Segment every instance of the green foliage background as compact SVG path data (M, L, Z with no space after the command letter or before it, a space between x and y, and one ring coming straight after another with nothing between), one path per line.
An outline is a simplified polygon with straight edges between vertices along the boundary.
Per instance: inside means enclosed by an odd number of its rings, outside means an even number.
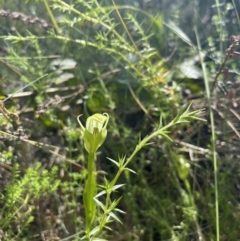
M197 1L138 0L134 1L114 0L35 1L10 0L1 2L0 17L0 49L1 79L0 92L12 97L4 102L6 110L19 116L24 133L20 133L18 124L1 116L0 214L0 240L79 240L84 230L84 218L82 194L86 172L85 154L76 117L81 114L84 121L90 114L107 112L110 117L107 139L97 156L98 183L103 183L105 176L109 181L116 175L116 168L106 157L117 160L119 156L130 155L141 138L155 131L161 121L164 126L193 101L192 109L207 108L204 117L208 122L184 123L173 128L169 134L173 142L157 137L153 144L145 147L129 166L138 174L126 173L119 179L126 185L113 194L114 199L122 197L118 207L127 214L118 214L122 224L114 222L109 225L113 230L101 232L101 238L114 241L215 240L215 205L211 134L208 106L205 96L205 87L199 54L203 55L209 81L213 80L230 44L229 37L239 33L239 2L225 0L220 4L215 0ZM240 211L239 206L239 153L238 60L231 58L227 65L230 70L227 83L219 81L221 88L215 88L211 102L214 107L218 165L220 221L220 240L239 240ZM197 36L200 40L202 51L197 48Z

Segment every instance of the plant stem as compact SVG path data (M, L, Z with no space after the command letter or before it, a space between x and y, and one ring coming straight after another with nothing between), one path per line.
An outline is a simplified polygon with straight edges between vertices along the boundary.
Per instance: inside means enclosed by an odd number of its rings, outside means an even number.
M50 18L55 29L57 34L61 33L60 32L60 30L54 16L53 15L48 3L47 0L43 0L44 4Z
M165 126L159 129L148 136L145 137L136 147L134 151L131 155L123 165L118 171L114 179L112 180L111 184L112 188L116 183L119 177L124 170L127 166L132 160L137 153L145 146L149 143L150 140L161 135L165 137L167 137L166 132L166 130L173 126L177 124L182 123L181 119L180 117L178 121L175 120L175 119Z
M223 27L222 23L223 23L221 12L219 0L215 0L215 3L217 8L217 12L220 24L219 25L220 42L220 52L223 53Z
M149 141L154 138L160 135L170 140L171 140L171 138L167 136L167 129L177 124L183 123L184 122L188 122L191 117L194 119L193 117L201 113L201 111L197 111L189 113L188 113L190 106L189 107L182 115L178 115L175 119L165 126L161 128L160 128L148 136L145 137L136 147L134 151L126 161L123 161L119 167L118 171L114 178L109 184L106 191L107 191L105 206L105 210L104 213L99 222L100 223L98 232L100 232L103 228L106 223L106 218L111 210L111 208L109 208L111 204L111 202L110 195L112 191L114 186L118 180L121 174L124 170L126 170L127 165L131 162L135 155L145 146L151 144ZM204 120L199 118L198 118L198 120Z
M94 200L95 195L96 197L97 191L97 187L95 171L95 153L89 153L88 156L88 175L86 183L84 189L83 197L84 201L85 212L86 218L86 234L88 235L91 229L91 225L93 222L95 218L96 208L96 204Z
M198 47L199 51L199 55L203 73L206 92L207 96L208 104L210 115L211 130L212 136L212 145L213 153L214 173L214 179L215 203L215 209L216 229L216 241L219 241L220 239L219 220L219 215L218 188L218 166L216 152L216 141L215 126L215 122L214 117L213 110L211 106L211 93L207 76L207 72L206 67L201 54L201 47L198 36L197 28L195 26L195 31Z

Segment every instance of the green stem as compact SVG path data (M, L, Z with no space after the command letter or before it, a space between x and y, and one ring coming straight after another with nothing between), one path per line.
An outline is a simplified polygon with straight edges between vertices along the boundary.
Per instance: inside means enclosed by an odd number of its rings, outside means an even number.
M190 198L191 205L193 209L193 210L197 212L197 207L194 200L194 197L191 191L190 185L187 179L184 179L184 184ZM204 241L205 239L202 232L201 228L199 224L198 219L196 215L197 214L193 214L192 216L194 224L195 224L199 238L199 240L200 240Z
M219 204L218 200L219 196L218 191L218 167L216 147L216 142L215 123L213 110L211 106L211 93L210 89L209 84L206 67L204 62L203 57L201 54L201 47L200 42L198 36L197 28L195 26L194 28L195 32L199 51L199 55L204 77L204 80L207 97L209 110L210 116L210 121L212 137L212 149L213 153L214 173L214 181L215 187L214 185L215 195L215 209L216 229L216 241L220 241L220 233L219 214Z
M171 127L177 124L189 121L189 117L191 120L191 116L194 119L193 117L201 112L196 111L194 112L188 113L189 108L180 116L178 116L166 126L159 129L148 136L145 137L136 147L134 151L126 161L119 166L119 169L113 180L109 183L107 193L104 213L99 222L100 223L99 228L99 232L101 231L106 223L106 219L108 215L111 210L110 205L111 205L111 201L110 196L114 186L119 178L121 174L132 160L137 153L145 146L149 144L150 144L150 140L160 135L164 136L165 138L169 139L171 138L167 136L167 130Z
M136 147L134 151L124 164L118 171L116 175L111 183L112 188L116 183L121 174L125 169L126 167L131 161L134 157L143 147L148 144L150 140L160 135L166 136L165 135L165 131L169 128L175 125L176 124L178 124L178 122L171 121L169 124L162 128L154 132L148 136L143 139Z
M94 200L95 195L96 197L97 191L97 187L95 171L95 153L89 153L88 156L88 175L84 190L83 197L85 210L86 220L86 230L87 236L90 232L91 228L91 226L95 218L96 210L96 204Z
M54 16L53 15L48 3L47 0L43 0L44 4L49 16L50 16L51 21L55 29L57 34L61 33L60 32L60 30Z
M223 53L223 27L222 23L223 23L221 12L219 0L215 0L215 5L216 3L217 10L219 21L220 22L219 26L217 26L219 30L220 44L220 52Z

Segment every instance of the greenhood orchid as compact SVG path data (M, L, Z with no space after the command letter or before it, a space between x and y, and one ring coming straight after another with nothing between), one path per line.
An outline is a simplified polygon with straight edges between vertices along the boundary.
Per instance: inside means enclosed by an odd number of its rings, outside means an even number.
M86 124L86 128L83 126L80 120L80 116L77 117L79 123L82 130L83 138L84 142L84 146L88 153L95 153L105 140L107 135L107 131L106 127L108 123L109 117L107 113L101 114L97 113L87 118Z

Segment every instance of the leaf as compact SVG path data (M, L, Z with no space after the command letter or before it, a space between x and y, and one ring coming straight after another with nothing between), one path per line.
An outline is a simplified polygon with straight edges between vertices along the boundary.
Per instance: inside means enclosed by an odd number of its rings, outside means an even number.
M116 208L116 209L113 210L119 212L123 214L127 213L121 210Z
M174 33L178 35L180 39L181 39L186 43L191 46L193 46L193 44L186 34L177 26L176 26L174 22L170 21L169 21L168 25L166 22L165 24L166 26L172 30L173 30Z
M183 73L184 77L186 77L190 79L199 79L203 77L202 74L202 73L201 69L194 65L194 63L185 61L179 66L181 72Z
M93 238L95 239L92 239L92 241L108 241L105 239L97 238Z
M74 78L75 76L71 73L63 73L58 77L53 80L53 82L57 85L63 83L69 80L70 79Z
M124 170L126 170L135 174L138 174L136 172L129 168L125 168Z
M99 232L100 231L100 227L98 226L96 227L92 230L91 231L89 235L89 236L93 236L94 234Z
M115 190L125 185L126 184L117 184L119 185L115 185L113 188L113 190Z
M118 217L112 212L108 214L110 215L108 216L110 216L115 220L122 224L122 223Z
M103 195L107 193L105 190L103 191L102 191L95 196L96 198Z
M107 159L114 163L115 165L119 167L119 163L112 159L107 157Z
M174 142L173 141L165 132L160 130L159 132L159 136L160 135L164 137L170 141L170 142Z
M106 209L103 203L101 202L96 198L94 198L95 202L104 210L106 210Z
M57 59L55 60L54 60L51 62L51 66L54 70L57 67L62 70L72 69L76 67L77 63L75 60L71 59Z

